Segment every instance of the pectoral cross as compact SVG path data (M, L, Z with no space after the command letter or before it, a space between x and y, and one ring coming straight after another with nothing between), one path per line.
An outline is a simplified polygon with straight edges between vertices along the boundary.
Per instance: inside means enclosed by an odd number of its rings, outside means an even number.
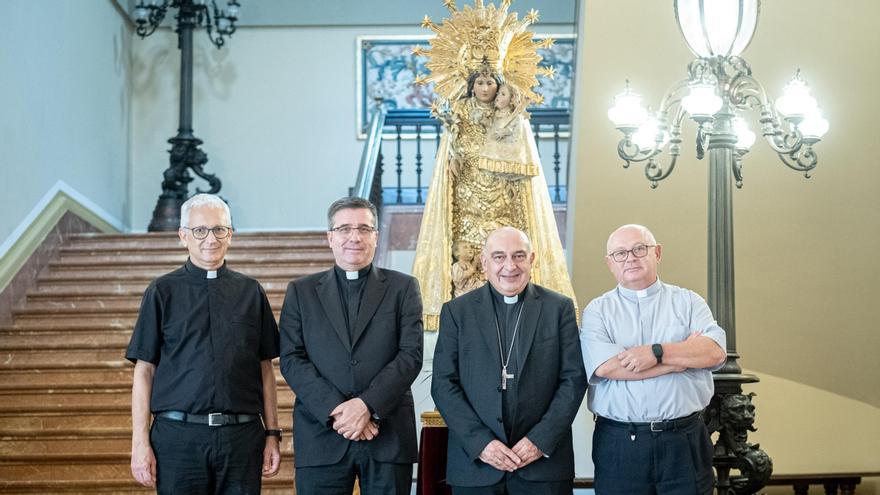
M507 380L509 379L513 379L515 375L507 373L507 368L505 365L503 368L502 366L501 381L502 385L501 386L502 390L506 390L507 388Z

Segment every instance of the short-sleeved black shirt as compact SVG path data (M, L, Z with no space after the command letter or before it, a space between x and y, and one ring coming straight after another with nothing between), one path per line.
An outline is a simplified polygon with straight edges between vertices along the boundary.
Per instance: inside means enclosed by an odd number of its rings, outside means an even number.
M256 280L223 267L216 271L216 278L208 279L208 273L188 260L184 266L153 281L145 291L138 319L125 357L133 362L142 360L156 365L150 404L151 412L177 410L195 414L219 413L258 414L263 413L261 361L279 356L279 335L276 323L264 291Z

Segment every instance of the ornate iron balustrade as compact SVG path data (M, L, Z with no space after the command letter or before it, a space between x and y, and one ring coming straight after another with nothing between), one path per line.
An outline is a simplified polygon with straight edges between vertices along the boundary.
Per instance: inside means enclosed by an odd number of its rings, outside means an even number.
M386 110L376 111L372 119L362 157L356 184L350 191L353 195L368 198L376 204L420 205L425 203L442 130L442 124L432 117L429 110ZM554 204L565 204L567 200L568 148L571 116L568 109L532 109L531 114L531 124L538 149L544 166L551 199Z

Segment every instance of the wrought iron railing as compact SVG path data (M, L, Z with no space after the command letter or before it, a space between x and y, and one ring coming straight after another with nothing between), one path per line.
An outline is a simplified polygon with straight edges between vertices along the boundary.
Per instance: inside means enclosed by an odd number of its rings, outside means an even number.
M429 110L387 110L381 109L373 115L361 159L356 185L351 190L351 194L368 198L377 205L397 204L402 205L417 205L425 202L442 130L440 122L431 116ZM567 201L568 149L570 126L570 113L568 109L532 109L530 121L547 180L550 196L554 204L563 204Z

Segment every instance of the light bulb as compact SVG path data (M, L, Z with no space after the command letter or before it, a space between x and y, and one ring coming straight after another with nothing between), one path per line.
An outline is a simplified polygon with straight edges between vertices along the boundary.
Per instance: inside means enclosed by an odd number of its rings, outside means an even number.
M810 94L810 90L806 83L800 76L800 71L798 71L795 77L786 85L782 96L776 100L776 109L788 120L799 120L809 113L814 112L817 108L817 102Z
M721 107L723 103L722 99L717 95L715 85L705 81L698 81L689 84L690 94L682 99L682 105L687 112L697 121L704 120L714 115Z
M737 138L736 149L748 151L752 146L756 139L756 134L750 130L745 120L740 117L735 117L732 122L733 130Z
M660 134L660 122L655 116L650 116L639 126L637 131L633 135L631 139L634 144L642 151L648 151L654 149L655 143L658 149L664 147L669 140L669 135L667 131ZM657 143L658 138L661 140Z
M830 126L828 121L822 116L820 109L816 108L815 110L807 114L797 127L801 132L805 141L812 143L819 141L829 129Z
M647 110L641 105L642 97L630 90L627 83L625 91L614 98L614 105L607 113L608 117L617 129L634 129L639 127L645 120L648 116Z

